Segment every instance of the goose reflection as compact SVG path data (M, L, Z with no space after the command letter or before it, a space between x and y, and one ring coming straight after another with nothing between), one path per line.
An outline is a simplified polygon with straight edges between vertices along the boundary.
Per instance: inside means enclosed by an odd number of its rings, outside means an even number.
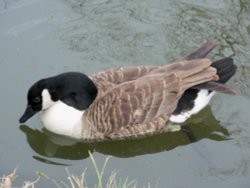
M43 157L52 158L56 158L74 160L78 160L86 158L89 156L88 151L93 152L97 152L122 158L130 157L167 151L177 147L187 145L205 138L217 141L221 141L229 139L229 132L223 127L219 123L212 114L210 106L209 106L197 115L192 117L187 123L184 128L183 131L170 133L159 134L144 138L127 140L107 141L94 143L82 142L54 134L44 129L40 130L32 129L24 124L20 126L21 131L25 133L29 145L39 156L34 156L35 159L43 162L61 165L61 164L53 162L48 159L44 159Z

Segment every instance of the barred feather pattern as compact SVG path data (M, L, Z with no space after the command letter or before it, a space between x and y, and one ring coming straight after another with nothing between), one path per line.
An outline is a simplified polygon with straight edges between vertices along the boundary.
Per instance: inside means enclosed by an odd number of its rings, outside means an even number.
M152 66L146 66L125 68L113 69L99 73L90 77L96 85L99 92L97 97L90 107L85 111L83 119L86 126L81 136L85 139L99 139L109 138L116 139L128 137L136 137L171 130L167 123L170 116L175 109L179 99L187 88L209 81L218 79L215 68L211 67L212 61L208 59L197 59L195 60L183 60L176 63L160 67Z
M98 96L102 96L105 92L115 87L115 86L125 82L135 80L147 74L153 70L159 68L156 66L140 66L136 67L124 67L111 69L104 71L98 73L90 76L91 80L95 83L98 89Z

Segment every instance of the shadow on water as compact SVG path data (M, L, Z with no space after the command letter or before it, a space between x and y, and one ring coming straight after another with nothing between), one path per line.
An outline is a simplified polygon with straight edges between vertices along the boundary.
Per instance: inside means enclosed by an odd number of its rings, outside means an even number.
M109 141L98 142L96 143L79 142L49 132L44 129L40 130L35 130L25 125L21 125L20 128L27 136L27 140L30 146L39 156L32 156L38 160L47 163L59 165L64 165L44 158L42 157L76 160L84 159L88 157L88 150L92 152L97 152L114 156L123 158L141 155L156 153L173 149L179 146L187 145L193 142L196 142L202 139L207 138L213 140L220 141L227 140L229 135L228 131L222 127L212 114L210 107L206 107L202 112L195 116L187 123L189 128L192 132L192 138L196 140L190 140L190 137L187 132L179 132L159 134L144 138L127 140Z

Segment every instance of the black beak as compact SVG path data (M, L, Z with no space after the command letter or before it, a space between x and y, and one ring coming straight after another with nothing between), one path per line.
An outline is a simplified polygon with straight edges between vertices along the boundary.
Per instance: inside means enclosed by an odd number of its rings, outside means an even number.
M24 123L25 122L30 118L38 112L36 111L34 111L31 106L32 105L28 105L26 108L25 112L24 113L20 119L19 118L19 123Z

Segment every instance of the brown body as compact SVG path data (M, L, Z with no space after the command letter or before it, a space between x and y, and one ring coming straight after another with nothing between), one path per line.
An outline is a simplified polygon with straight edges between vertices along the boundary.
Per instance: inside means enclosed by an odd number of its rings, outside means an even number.
M103 139L107 138L116 139L128 137L134 137L161 132L165 132L173 130L168 122L169 118L175 109L180 98L186 90L195 86L202 86L203 83L207 83L218 80L218 76L215 68L211 67L212 61L208 59L195 59L193 60L183 60L173 64L162 66L147 66L124 68L113 69L99 73L90 77L97 87L99 92L95 100L85 112L83 118L85 129L84 127L83 138L88 139ZM235 91L227 86L221 85L214 88L214 90L222 91L224 90L229 93L234 94Z
M179 62L161 67L139 67L112 69L92 76L91 77L98 89L99 93L96 99L84 114L84 124L88 126L88 132L85 130L84 138L91 139L95 137L106 138L121 138L155 133L165 131L171 131L171 125L167 124L169 118L176 107L179 99L186 89L199 84L213 80L217 80L216 69L210 66L213 62L208 59L199 59L188 61L184 60Z

